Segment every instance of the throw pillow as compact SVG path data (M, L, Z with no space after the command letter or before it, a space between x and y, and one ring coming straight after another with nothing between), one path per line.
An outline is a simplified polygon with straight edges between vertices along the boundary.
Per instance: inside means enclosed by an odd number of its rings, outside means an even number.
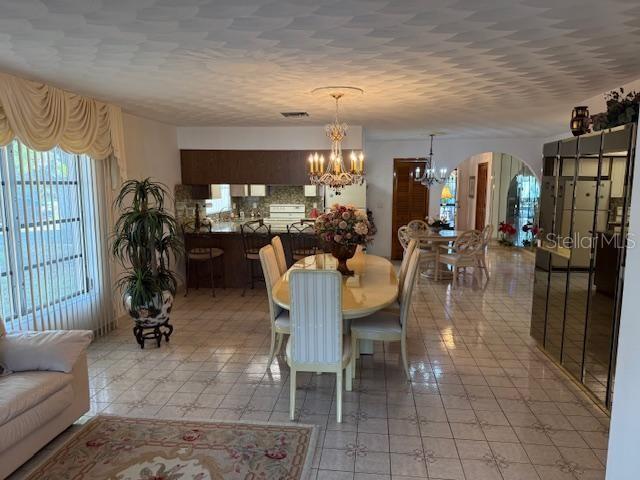
M84 352L91 341L93 336L92 332L87 330L75 330L61 331L25 332L4 335L0 340L0 364L10 371L29 371L36 370L59 371L67 373L71 372L74 364L80 355Z

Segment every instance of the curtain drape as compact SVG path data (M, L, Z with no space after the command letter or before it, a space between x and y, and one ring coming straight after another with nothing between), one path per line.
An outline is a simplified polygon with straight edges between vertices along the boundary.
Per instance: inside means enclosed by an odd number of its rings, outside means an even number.
M0 72L0 146L6 145L15 137L30 148L39 151L48 151L57 146L70 153L85 154L97 160L116 158L120 179L126 179L126 162L123 136L122 113L119 107L41 83L27 80Z

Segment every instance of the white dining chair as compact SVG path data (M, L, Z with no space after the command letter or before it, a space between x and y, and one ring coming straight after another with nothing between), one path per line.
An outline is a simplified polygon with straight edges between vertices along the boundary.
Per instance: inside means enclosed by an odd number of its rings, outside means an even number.
M409 235L408 227L405 225L398 228L397 235L399 242L404 250L406 250L409 243L411 239Z
M271 330L271 339L268 366L270 369L274 356L280 351L284 336L290 333L290 323L289 312L276 304L273 300L273 288L281 276L279 272L276 255L273 246L267 245L260 249L259 256L267 289Z
M404 250L403 257L398 274L398 290L399 294L398 298L398 302L400 302L400 298L403 287L403 283L406 276L408 266L410 258L414 251L417 247L418 243L416 239L410 239L406 249Z
M490 279L486 258L488 248L491 238L493 231L493 225L489 225L491 224L485 226L480 235L481 239L481 247L476 253L476 259L478 263L478 268L485 274L487 281Z
M438 263L451 266L453 271L453 287L456 288L459 283L459 275L462 270L466 274L466 268L472 267L474 277L480 284L479 271L477 257L477 252L481 249L482 241L480 234L477 230L469 230L461 234L456 240L453 245L453 253L441 254L438 257Z
M287 270L287 265L285 253L283 245L280 236L276 236L271 239L271 244L274 249L277 262L278 270L279 268L280 275L284 275Z
M351 325L351 339L354 358L352 373L355 377L356 361L358 357L358 340L400 342L402 361L407 378L410 382L406 341L406 334L411 306L413 289L416 281L420 254L416 248L412 253L409 260L407 270L400 297L400 309L393 310L389 309L382 310L365 317L352 320Z
M408 222L407 226L409 230L417 232L425 232L429 230L429 227L427 223L423 220L416 219L409 222Z
M300 270L290 271L289 278L291 333L286 349L286 356L290 369L290 419L295 420L296 375L298 371L313 372L330 372L336 374L336 400L337 422L342 423L342 403L343 371L346 367L346 390L351 391L352 385L353 369L350 335L343 335L342 296L342 275L336 270Z

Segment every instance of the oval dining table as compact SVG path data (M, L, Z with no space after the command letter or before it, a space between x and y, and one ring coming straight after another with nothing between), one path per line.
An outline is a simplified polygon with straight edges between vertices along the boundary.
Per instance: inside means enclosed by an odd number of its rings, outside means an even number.
M364 253L359 253L347 262L348 267L355 272L353 276L343 276L342 287L342 313L345 320L364 317L395 303L398 295L398 279L395 268L391 262L385 258ZM296 262L275 284L273 290L273 301L282 308L289 310L290 305L289 288L289 273L294 269L324 270L328 269L335 270L337 266L337 260L330 254L323 253L306 257ZM361 340L360 353L373 353L373 342Z

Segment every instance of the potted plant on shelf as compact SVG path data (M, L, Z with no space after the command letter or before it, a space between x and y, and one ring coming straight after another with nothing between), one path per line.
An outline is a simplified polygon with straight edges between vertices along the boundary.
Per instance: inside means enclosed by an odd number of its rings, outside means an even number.
M358 245L365 245L370 239L371 227L367 217L367 213L352 206L346 206L335 204L330 210L317 218L314 225L315 231L325 245L330 249L331 253L338 261L337 270L345 276L352 276L354 272L349 269L346 262L353 257Z
M112 248L112 254L124 266L124 271L117 282L117 287L121 289L125 307L135 322L134 333L139 344L143 349L145 339L154 339L159 347L163 335L168 342L173 329L169 322L169 315L177 286L176 274L170 268L171 257L177 257L183 250L175 218L165 208L165 198L169 195L165 185L147 179L141 180L131 180L124 183L114 203L120 214L115 224Z
M499 226L498 231L501 235L500 234L499 244L506 246L513 246L514 244L512 237L517 233L516 229L512 224L505 222L500 222Z
M631 122L638 122L640 107L640 92L632 91L625 94L624 88L620 88L618 91L614 90L604 95L607 108L606 112L596 114L591 116L594 131L602 130L607 128L611 128Z

